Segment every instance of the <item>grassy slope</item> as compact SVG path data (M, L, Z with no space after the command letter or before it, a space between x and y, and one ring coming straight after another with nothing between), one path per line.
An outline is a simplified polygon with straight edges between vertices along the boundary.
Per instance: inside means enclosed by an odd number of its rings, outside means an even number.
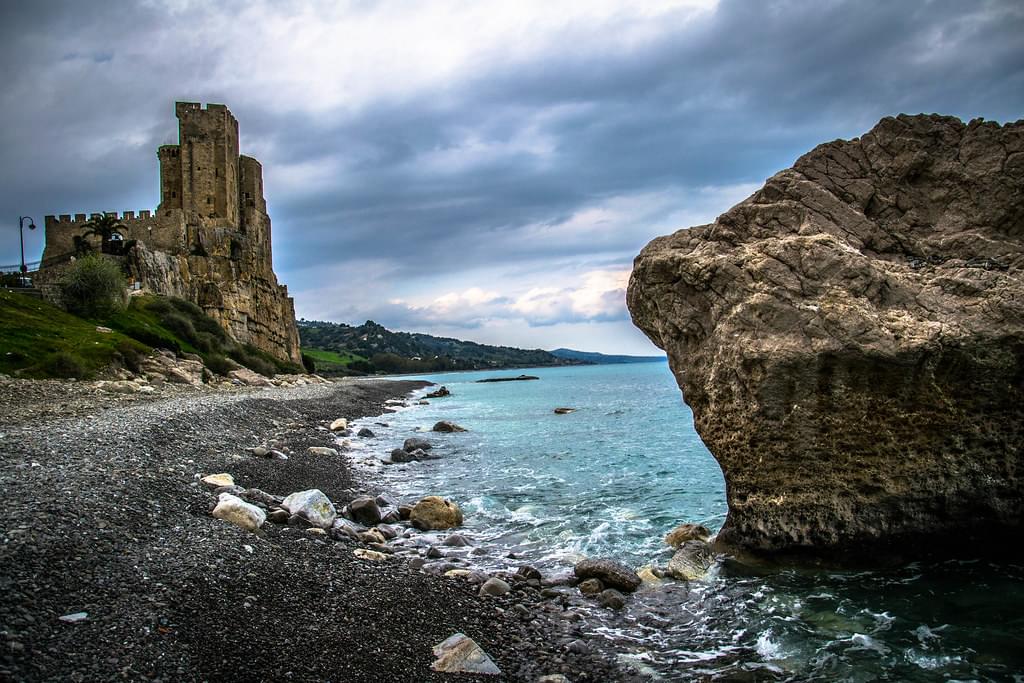
M343 353L315 348L305 348L301 349L303 353L313 358L318 364L347 366L356 361L363 360L367 360L362 356L348 352Z
M25 376L36 377L55 376L52 365L57 355L71 356L78 360L88 376L110 364L119 349L133 349L139 352L148 350L145 345L118 332L104 333L96 331L97 323L84 320L40 300L10 291L0 290L0 372L7 374L26 368Z
M34 378L71 376L87 378L113 363L124 363L124 356L148 352L153 348L165 348L178 353L195 353L201 356L208 367L215 372L226 372L225 356L260 373L270 375L279 372L302 372L301 368L274 358L262 350L230 341L222 331L196 307L187 303L154 296L133 297L128 308L104 320L83 320L43 301L0 289L0 372ZM169 326L169 315L184 323L175 329ZM113 328L113 333L96 332L97 325ZM196 346L205 341L204 349Z

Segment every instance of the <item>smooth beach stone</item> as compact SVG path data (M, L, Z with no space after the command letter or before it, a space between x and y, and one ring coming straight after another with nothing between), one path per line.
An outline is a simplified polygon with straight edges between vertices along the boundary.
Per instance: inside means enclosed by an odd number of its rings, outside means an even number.
M363 427L358 430L357 435L358 437L367 438L375 438L375 433L367 427Z
M279 506L283 500L283 498L266 492L257 488L251 488L245 490L240 496L248 502L269 507L272 506Z
M596 578L590 578L581 582L578 586L580 593L584 595L595 595L601 593L605 588L601 580Z
M282 525L287 524L288 520L291 515L287 510L281 509L277 509L267 513L267 519L273 523Z
M430 450L433 446L428 440L418 437L410 437L404 440L402 449L410 453L416 450Z
M421 530L441 530L459 526L463 523L463 515L458 505L452 501L443 498L439 496L427 496L420 500L413 508L410 514L410 520L413 526Z
M240 498L230 493L222 493L218 502L212 513L214 517L231 523L250 531L257 529L265 522L266 516L263 510L254 505L247 503Z
M477 643L467 636L461 633L456 633L433 648L433 654L437 659L431 665L431 670L448 673L463 673L493 675L501 675L501 671Z
M454 533L446 537L442 542L442 545L456 547L465 547L470 545L470 543L462 534Z
M667 568L667 573L674 578L681 580L695 580L704 576L714 561L714 553L710 545L703 541L693 540L686 542L678 549L669 562Z
M348 512L350 517L355 521L366 526L373 526L379 523L382 517L380 509L374 498L363 496L351 501L348 505Z
M637 573L644 585L650 585L655 586L663 582L662 578L657 575L652 567L648 565L640 569Z
M501 579L496 577L491 577L484 582L479 591L479 596L501 596L511 592L511 587L508 583Z
M327 447L320 447L312 446L307 449L307 451L310 455L323 456L334 456L338 455L338 451L336 449Z
M216 488L224 486L233 486L235 483L232 475L227 473L221 473L204 476L200 481L204 484L212 488Z
M368 544L383 544L387 540L381 532L375 528L359 533L359 540Z
M537 580L539 581L543 579L542 573L534 567L529 565L523 565L516 570L516 575L522 577L527 580Z
M384 553L378 551L361 548L357 548L353 550L353 555L361 559L378 562L387 560L388 556Z
M336 509L327 496L317 489L311 489L303 491L292 493L283 500L281 506L293 514L300 516L315 526L323 528L330 528L337 517Z
M347 429L348 425L346 418L339 418L333 421L332 421L329 427L330 431L341 431Z
M384 536L386 540L391 540L397 538L400 532L400 529L390 525L382 523L376 526L376 530Z
M575 575L580 579L599 578L606 586L627 592L635 591L641 584L641 580L634 570L619 561L607 558L599 559L585 559L575 565L574 570Z
M404 521L410 519L413 508L413 506L407 504L403 504L398 506L399 516L400 514L400 520Z
M706 527L702 525L689 523L685 523L680 525L665 535L665 543L674 548L677 548L687 541L694 540L707 541L711 534L710 530Z
M440 421L434 424L431 431L445 433L464 432L468 431L467 429L450 421Z

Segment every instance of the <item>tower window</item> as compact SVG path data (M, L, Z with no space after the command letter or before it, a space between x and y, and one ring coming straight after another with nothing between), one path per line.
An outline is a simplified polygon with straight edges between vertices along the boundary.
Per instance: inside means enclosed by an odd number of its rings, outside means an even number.
M208 195L207 202L209 204L213 204L214 198L211 194L209 197Z

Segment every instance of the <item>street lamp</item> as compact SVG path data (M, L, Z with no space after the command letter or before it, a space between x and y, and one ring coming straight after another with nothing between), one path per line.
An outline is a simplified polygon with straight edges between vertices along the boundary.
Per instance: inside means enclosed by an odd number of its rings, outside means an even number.
M28 219L30 223L28 227L30 230L34 230L36 226L33 219L28 216L19 216L19 230L21 250L21 265L20 269L22 277L22 284L24 284L25 276L28 270L25 263L24 250L24 240L23 236L24 220Z

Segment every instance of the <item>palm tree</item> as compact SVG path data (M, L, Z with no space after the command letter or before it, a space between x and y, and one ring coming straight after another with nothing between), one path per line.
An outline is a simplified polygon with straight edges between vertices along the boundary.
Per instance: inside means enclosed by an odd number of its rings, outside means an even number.
M84 238L95 234L101 238L101 253L112 253L111 246L111 237L120 230L126 229L124 224L120 222L116 214L109 214L93 213L91 219L83 224L86 229L82 236Z

